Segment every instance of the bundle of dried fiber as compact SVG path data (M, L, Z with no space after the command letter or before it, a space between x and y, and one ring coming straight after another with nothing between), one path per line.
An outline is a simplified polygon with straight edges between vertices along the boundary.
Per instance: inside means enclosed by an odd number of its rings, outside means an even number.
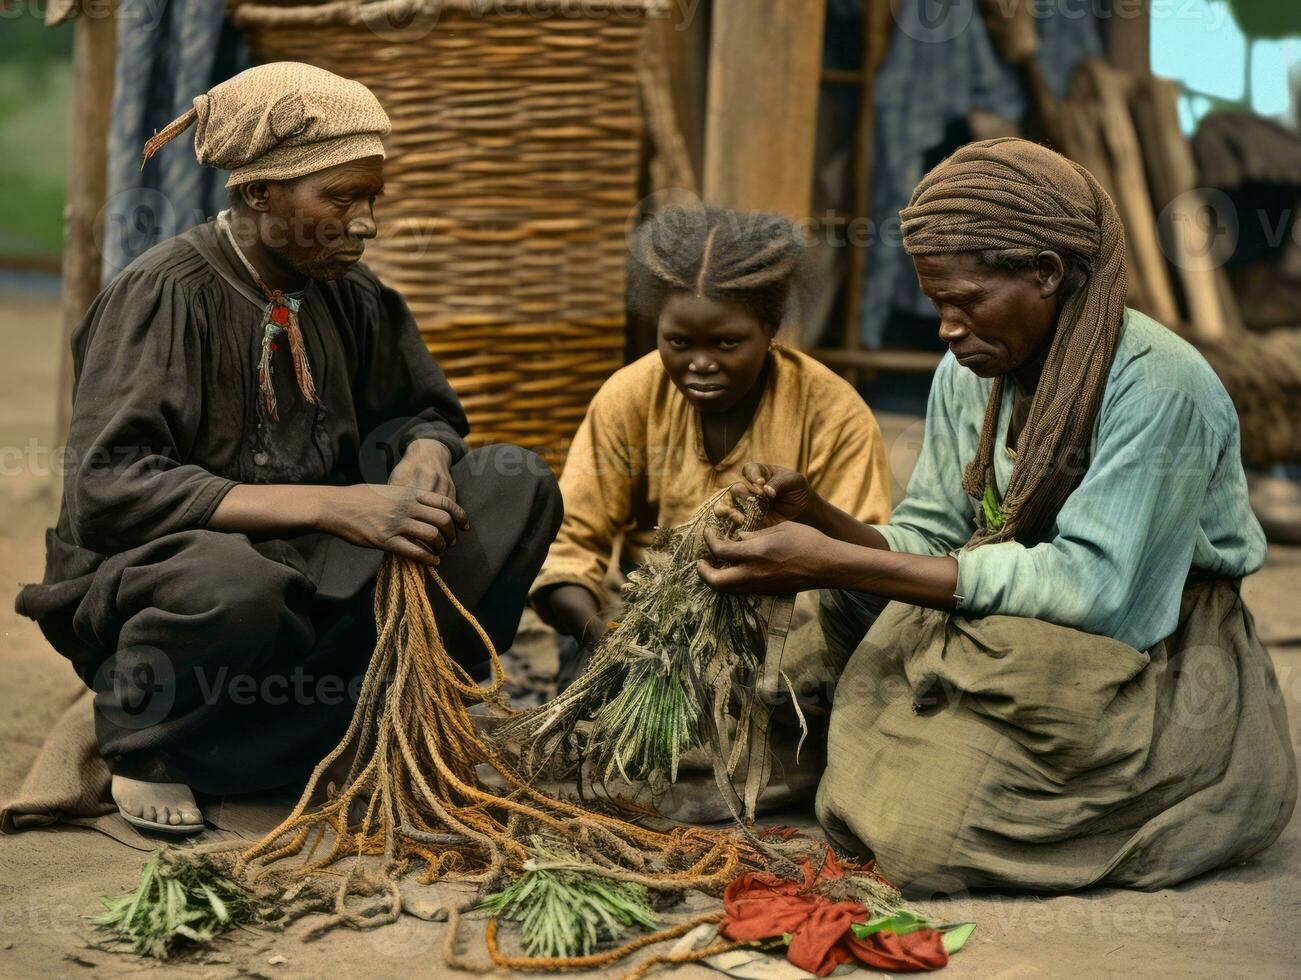
M496 672L492 686L477 686L444 648L425 589L425 568L390 557L383 565L375 590L378 639L350 728L338 746L316 767L295 809L279 827L240 856L235 869L253 883L269 872L286 871L285 859L305 852L307 858L291 868L295 877L330 872L337 883L333 917L325 923L368 928L396 920L402 908L397 879L417 870L424 882L442 879L476 882L485 893L553 860L558 847L569 856L568 870L591 879L611 879L667 894L697 888L717 894L746 864L762 867L780 861L728 832L678 827L663 834L541 794L522 780L481 739L467 710L469 704L497 699L503 680L497 655L485 633L479 630ZM353 752L348 774L336 796L316 809L311 804L328 769ZM389 896L381 907L353 908L348 899L376 891L377 886ZM572 951L572 947L527 935L531 948L550 954ZM475 773L480 764L492 768L506 788L487 789ZM478 627L436 573L428 572L461 614ZM330 866L346 856L358 860L350 872L339 876ZM378 872L361 865L364 856L380 856ZM526 919L529 910L516 901L510 913ZM617 896L612 890L588 886L587 892ZM618 930L599 930L596 938L612 938ZM564 961L543 958L554 967Z
M586 761L594 778L604 783L619 775L629 782L645 782L656 797L676 779L681 755L702 744L708 748L719 790L737 820L753 821L758 796L771 777L768 738L772 691L783 679L802 727L798 704L785 676L764 678L773 611L781 601L788 621L790 601L716 592L698 576L697 562L708 553L704 539L707 528L730 538L760 525L764 503L753 496L745 503L745 525L736 527L712 513L717 496L704 504L686 526L661 531L623 590L625 606L621 620L602 637L584 674L555 700L507 720L492 734L497 745L517 751L523 771L574 774L579 759ZM743 794L738 796L732 781L743 760L746 764ZM770 637L776 643L784 636L784 625Z

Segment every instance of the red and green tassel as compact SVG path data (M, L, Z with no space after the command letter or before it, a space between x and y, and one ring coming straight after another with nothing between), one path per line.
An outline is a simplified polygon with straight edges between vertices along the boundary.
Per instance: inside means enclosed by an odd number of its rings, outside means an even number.
M264 326L258 369L258 381L263 407L270 419L278 419L276 398L273 380L273 355L279 349L277 341L281 334L287 335L298 387L305 401L312 405L318 401L298 319L299 300L275 291L263 313Z

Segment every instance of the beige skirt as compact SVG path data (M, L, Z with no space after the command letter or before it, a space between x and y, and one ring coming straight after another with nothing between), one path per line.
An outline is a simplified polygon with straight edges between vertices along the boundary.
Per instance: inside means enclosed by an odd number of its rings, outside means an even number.
M831 838L852 851L873 853L889 878L934 893L984 885L1058 892L1098 884L1157 889L1244 859L1275 841L1290 818L1297 796L1297 773L1285 708L1272 665L1233 582L1213 581L1187 587L1176 632L1144 653L1108 638L1019 617L992 616L971 620L897 603L890 604L853 653L836 688L827 746L827 766L817 794L817 815Z

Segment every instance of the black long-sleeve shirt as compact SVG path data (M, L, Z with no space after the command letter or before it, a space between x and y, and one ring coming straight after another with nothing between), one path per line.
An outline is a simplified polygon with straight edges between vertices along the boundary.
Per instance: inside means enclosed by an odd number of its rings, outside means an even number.
M308 404L298 390L287 342L272 355L279 417L271 420L261 411L257 377L265 302L214 221L162 243L135 261L102 291L73 337L75 382L62 507L57 526L48 532L44 584L26 587L18 598L17 611L37 619L80 600L102 560L169 533L204 527L226 492L237 483L347 484L385 481L389 470L412 439L433 438L449 446L454 461L466 452L467 419L456 396L426 348L404 300L360 264L338 281L312 281L301 302L299 320L320 403Z

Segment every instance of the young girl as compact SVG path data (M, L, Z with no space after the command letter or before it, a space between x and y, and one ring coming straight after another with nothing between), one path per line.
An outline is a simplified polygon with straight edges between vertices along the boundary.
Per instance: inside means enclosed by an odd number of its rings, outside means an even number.
M532 590L532 601L543 620L585 647L597 641L606 627L600 611L609 599L605 582L617 538L622 534L621 567L633 568L656 527L681 525L712 495L738 480L743 462L760 458L807 473L816 492L863 521L886 521L890 508L888 473L880 431L871 411L849 384L809 356L774 342L802 251L793 225L783 218L710 209L668 209L641 226L633 237L632 302L657 321L657 350L615 373L598 391L572 443L560 481L565 510L564 522ZM575 658L562 655L561 684L574 676Z

